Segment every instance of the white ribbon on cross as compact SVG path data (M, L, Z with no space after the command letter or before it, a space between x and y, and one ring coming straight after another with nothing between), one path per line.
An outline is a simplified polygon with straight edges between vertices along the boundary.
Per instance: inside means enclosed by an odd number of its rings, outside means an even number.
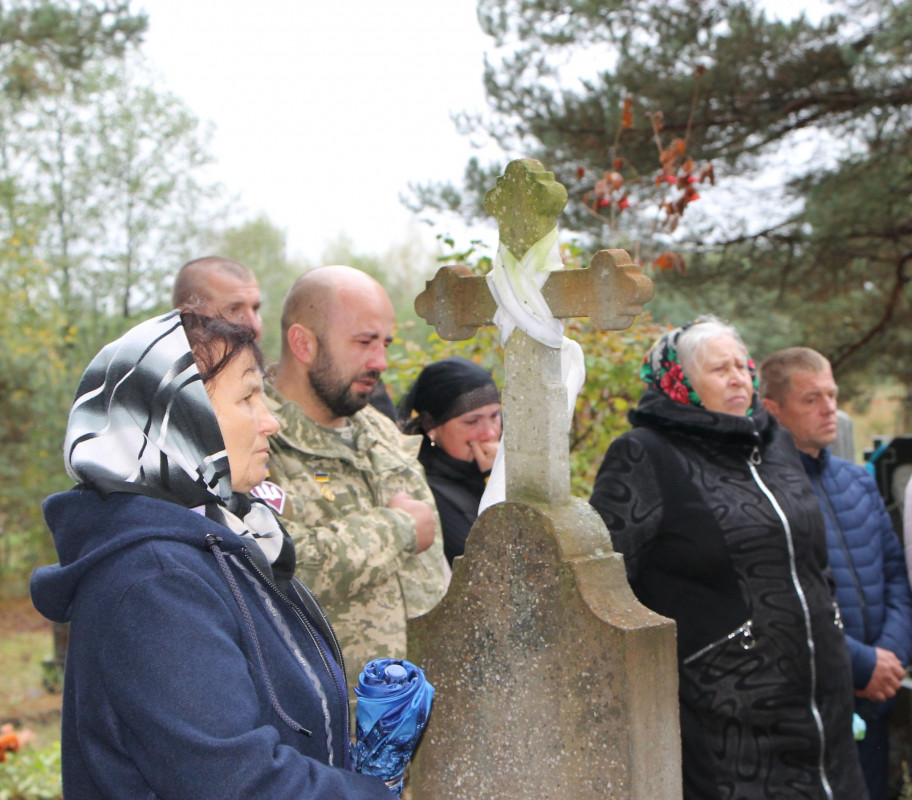
M549 347L561 350L561 377L567 393L568 411L568 424L572 421L577 396L585 380L585 365L582 350L578 343L563 336L564 323L553 316L541 292L542 288L550 273L563 268L558 243L558 228L554 228L528 250L519 262L501 242L492 269L485 280L498 307L494 317L504 348L513 331L518 328L537 341ZM505 447L501 446L498 450L486 488L479 505L479 514L488 507L505 500L506 489L505 472Z

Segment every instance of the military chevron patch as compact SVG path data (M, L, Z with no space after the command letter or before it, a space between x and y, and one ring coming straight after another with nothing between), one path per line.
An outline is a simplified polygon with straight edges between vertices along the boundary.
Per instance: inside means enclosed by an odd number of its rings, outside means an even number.
M280 516L283 512L287 496L285 491L277 485L269 481L264 481L250 491L251 495L261 500L272 508Z

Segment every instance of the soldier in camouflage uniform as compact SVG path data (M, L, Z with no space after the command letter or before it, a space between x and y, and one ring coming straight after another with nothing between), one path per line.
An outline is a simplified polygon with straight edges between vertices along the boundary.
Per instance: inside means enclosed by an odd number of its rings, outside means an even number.
M297 281L286 298L282 316L283 346L280 362L268 388L268 405L283 427L270 441L270 482L254 491L278 511L297 548L297 575L316 593L335 627L343 649L349 685L354 685L366 661L379 657L406 658L406 619L428 612L444 595L449 575L443 554L439 521L433 499L417 457L421 437L405 437L391 421L366 403L385 365L385 350L392 338L393 310L385 291L370 277L352 268L332 266L310 271Z

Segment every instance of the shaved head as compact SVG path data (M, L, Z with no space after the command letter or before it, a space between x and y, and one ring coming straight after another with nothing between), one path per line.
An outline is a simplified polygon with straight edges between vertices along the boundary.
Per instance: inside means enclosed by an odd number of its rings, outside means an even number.
M353 302L359 304L376 300L390 302L383 287L373 278L360 270L345 265L330 265L313 269L298 278L286 295L281 316L281 329L284 349L289 328L295 324L303 325L321 338L326 337L327 325L339 303Z
M209 280L213 273L219 273L247 283L256 282L256 278L248 268L239 262L217 256L207 256L189 262L182 267L176 278L172 295L172 308L179 308L196 304L206 304L213 300L212 293L209 287Z
M185 308L210 316L219 316L252 328L258 342L262 334L262 324L260 317L261 296L257 279L249 269L238 262L218 256L210 256L191 261L182 267L175 281L172 298L173 308Z
M274 385L283 396L298 403L307 416L322 425L336 427L346 423L347 418L364 407L387 365L386 349L393 340L395 313L387 293L375 279L363 272L347 266L333 265L310 270L297 280L286 296L281 319L282 348Z

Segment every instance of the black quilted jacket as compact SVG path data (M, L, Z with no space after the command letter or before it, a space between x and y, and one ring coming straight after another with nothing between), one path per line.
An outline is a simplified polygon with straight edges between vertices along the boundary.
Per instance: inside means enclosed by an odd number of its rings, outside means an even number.
M613 442L599 471L590 502L608 525L615 550L623 553L631 586L643 604L677 622L684 792L685 800L765 800L773 798L863 800L867 797L852 736L853 689L847 648L832 594L823 524L818 505L791 440L758 404L750 417L736 417L680 404L650 389L630 417L635 429Z

